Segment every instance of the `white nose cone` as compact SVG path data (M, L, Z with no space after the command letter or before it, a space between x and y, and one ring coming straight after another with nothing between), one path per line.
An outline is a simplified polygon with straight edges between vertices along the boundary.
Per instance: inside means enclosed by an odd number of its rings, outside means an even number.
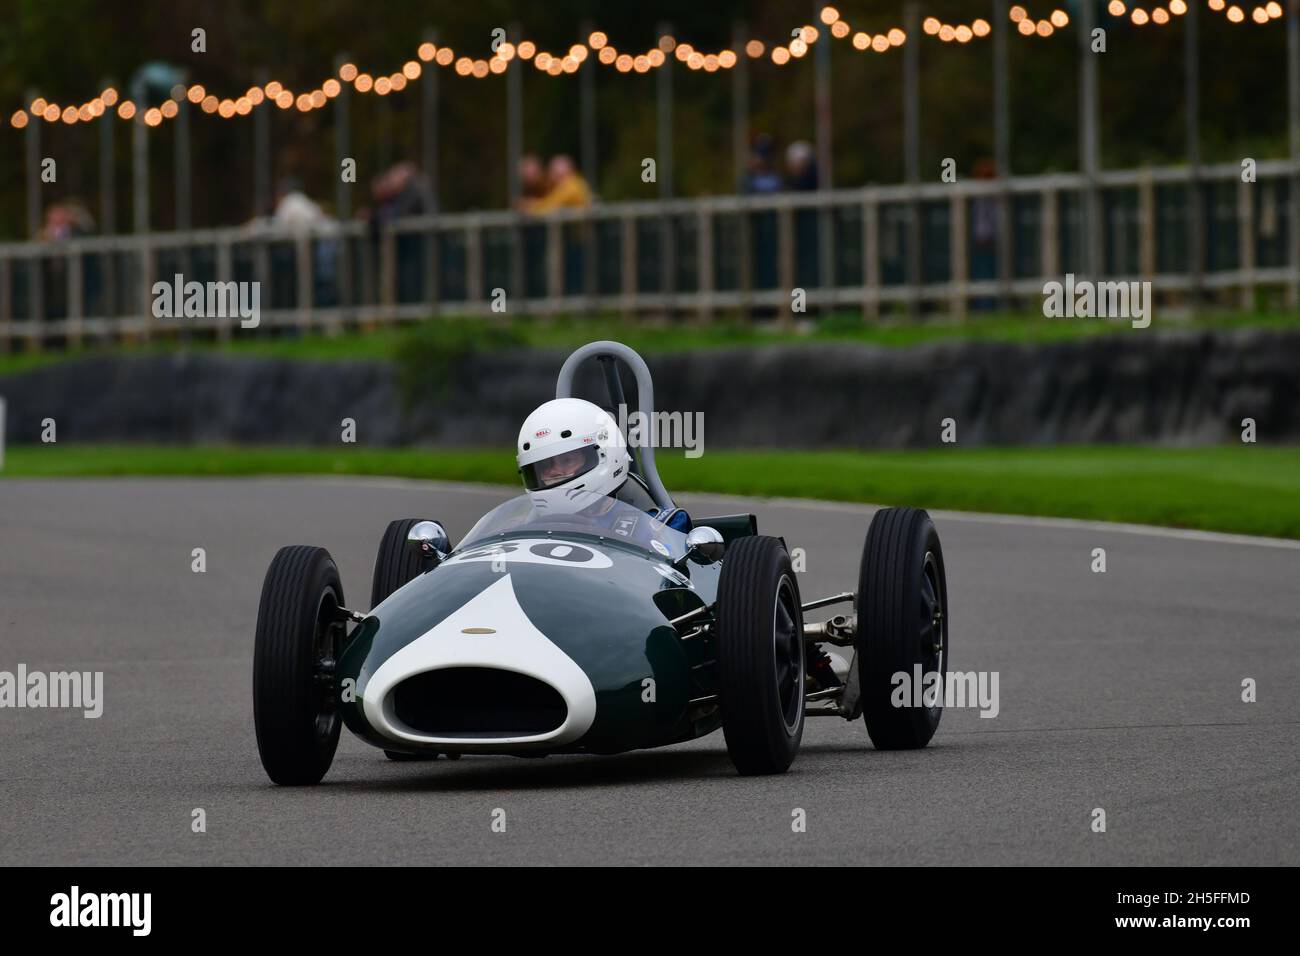
M594 722L596 704L594 688L584 671L530 622L520 605L509 574L504 575L438 624L385 660L362 690L366 718L373 728L397 741L511 751L534 746L543 749L562 747L579 739ZM450 667L481 667L508 670L541 680L554 688L566 702L567 714L562 726L543 734L515 737L431 736L404 725L396 716L391 693L398 683L417 674Z

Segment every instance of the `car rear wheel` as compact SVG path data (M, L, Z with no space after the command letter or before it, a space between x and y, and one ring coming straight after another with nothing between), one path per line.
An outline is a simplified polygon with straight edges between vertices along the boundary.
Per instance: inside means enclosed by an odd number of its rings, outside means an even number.
M407 539L410 529L425 519L401 519L390 522L381 540L375 563L372 582L371 608L375 607L393 593L425 570L424 560L418 551L408 546Z
M857 656L863 714L870 738L877 749L909 749L927 746L941 719L948 650L948 616L945 568L938 534L927 511L911 508L889 508L876 512L869 527L861 561L857 599ZM928 686L937 686L937 698L930 707L923 696L918 707L916 697ZM922 678L922 689L914 688L918 668ZM899 673L907 675L901 684L893 678ZM900 702L894 698L904 690L910 690Z
M804 699L805 659L801 605L798 588L787 550L780 539L768 536L743 537L732 543L723 562L718 589L715 638L723 728L729 755L742 775L782 773L790 766L799 748L805 720Z
M318 547L292 546L279 549L266 574L260 600L255 641L253 688L255 729L260 758L271 781L281 785L317 784L329 769L338 743L341 725L334 682L334 667L346 636L346 623L335 613L345 600L338 570L327 550Z

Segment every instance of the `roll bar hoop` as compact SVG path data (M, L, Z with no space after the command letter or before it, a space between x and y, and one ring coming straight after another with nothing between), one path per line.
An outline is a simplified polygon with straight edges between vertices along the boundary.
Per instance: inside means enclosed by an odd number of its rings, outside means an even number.
M652 422L654 418L653 387L650 371L639 354L624 344L608 340L589 343L575 350L564 362L557 378L556 398L571 398L575 372L581 363L591 358L598 358L604 367L606 384L609 390L611 403L617 408L626 405L621 378L615 360L621 360L631 369L636 379L639 408L644 422ZM654 459L654 449L652 439L633 451L633 459L656 504L665 511L674 508L673 503L658 474Z

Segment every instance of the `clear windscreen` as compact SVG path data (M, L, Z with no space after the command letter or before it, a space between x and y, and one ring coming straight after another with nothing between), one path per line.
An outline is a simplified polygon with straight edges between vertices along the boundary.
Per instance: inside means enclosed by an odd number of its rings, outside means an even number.
M484 515L457 546L457 551L488 538L507 534L546 533L577 533L624 541L649 552L674 561L686 554L685 534L658 521L648 513L612 497L581 491L568 494L559 499L546 495L522 495L506 502Z

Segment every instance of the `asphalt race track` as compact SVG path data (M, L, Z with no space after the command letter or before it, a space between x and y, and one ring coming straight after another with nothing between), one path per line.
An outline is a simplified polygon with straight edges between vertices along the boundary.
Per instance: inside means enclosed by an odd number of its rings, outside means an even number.
M350 605L365 608L375 549L388 519L438 517L456 539L508 490L388 480L238 479L0 481L0 670L103 670L105 705L99 720L66 710L0 709L0 864L881 863L1300 864L1300 749L1300 544L1069 522L938 513L950 585L952 669L998 671L1000 714L983 720L976 710L948 710L929 749L878 753L860 723L810 719L801 753L788 775L741 779L732 771L720 733L689 745L612 757L487 758L396 764L345 732L333 767L321 787L283 790L268 783L257 757L250 700L253 634L262 575L277 547L294 542L328 546L340 566ZM695 515L754 508L762 529L807 550L803 599L852 588L871 508L806 502L770 502L688 496L682 501ZM1242 679L1258 681L1258 703L1241 702ZM1107 549L1107 573L1089 571L1096 547ZM207 573L190 571L195 547L206 548ZM1091 832L1092 810L1105 809L1107 832ZM205 810L207 833L190 831L195 807ZM791 832L794 809L806 811L807 832ZM491 831L495 808L506 810L506 833Z

